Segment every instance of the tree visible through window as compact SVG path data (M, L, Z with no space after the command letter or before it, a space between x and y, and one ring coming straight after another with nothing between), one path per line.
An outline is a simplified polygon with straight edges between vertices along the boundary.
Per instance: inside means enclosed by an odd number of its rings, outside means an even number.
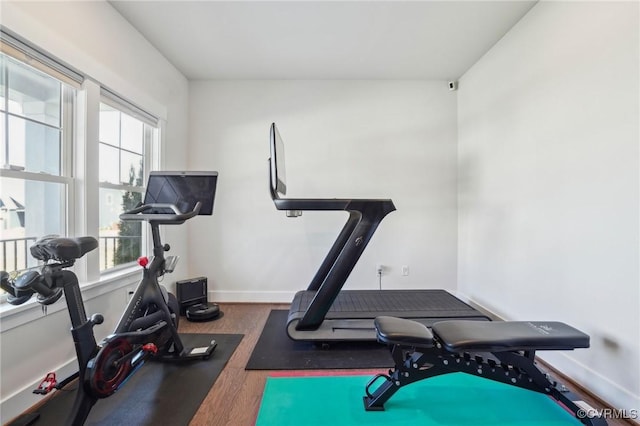
M103 270L134 261L143 254L143 228L140 222L121 222L118 215L133 208L143 199L146 153L153 137L154 128L110 104L100 103L100 124L99 128L100 140L99 152L100 158L99 178L100 182L100 269Z
M119 225L119 234L120 240L115 252L114 259L114 265L122 264L134 261L139 257L142 252L141 242L142 228L142 222L138 221L121 221ZM141 192L127 191L122 195L122 210L127 211L132 209L139 205L142 201L142 196ZM135 169L131 167L129 181L130 185L141 187L139 186L143 186L142 166L137 175Z

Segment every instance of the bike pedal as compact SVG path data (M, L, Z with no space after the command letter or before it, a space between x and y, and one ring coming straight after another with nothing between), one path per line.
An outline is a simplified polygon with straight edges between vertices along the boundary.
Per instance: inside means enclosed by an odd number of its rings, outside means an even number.
M57 383L56 376L55 372L49 372L46 376L41 382L37 388L32 392L35 394L47 395L52 389L54 389Z

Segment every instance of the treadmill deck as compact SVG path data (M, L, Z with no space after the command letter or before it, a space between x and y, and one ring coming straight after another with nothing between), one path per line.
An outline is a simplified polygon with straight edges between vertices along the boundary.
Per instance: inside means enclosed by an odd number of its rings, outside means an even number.
M342 290L339 294L325 317L326 319L373 318L380 316L394 316L404 318L452 318L485 317L483 314L444 290L436 289L426 290ZM300 319L307 310L317 292L311 291L301 291L296 294L289 311L289 317L295 316Z
M316 293L315 291L301 291L297 293L290 307L287 323L287 333L292 340L329 342L332 341L376 341L374 319L379 316L390 316L415 320L429 327L437 322L446 320L459 319L486 321L491 320L483 314L444 290L429 290L343 290L339 294L317 329L297 329L298 324L304 316Z

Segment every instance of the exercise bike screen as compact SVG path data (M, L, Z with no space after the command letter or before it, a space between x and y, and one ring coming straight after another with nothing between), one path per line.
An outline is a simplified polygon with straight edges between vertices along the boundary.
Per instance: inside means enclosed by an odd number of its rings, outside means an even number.
M149 178L144 200L143 204L174 204L182 213L192 211L199 200L202 204L198 215L211 215L213 210L213 206L218 174L217 172L166 172L151 172ZM163 211L154 211L154 213L167 213Z

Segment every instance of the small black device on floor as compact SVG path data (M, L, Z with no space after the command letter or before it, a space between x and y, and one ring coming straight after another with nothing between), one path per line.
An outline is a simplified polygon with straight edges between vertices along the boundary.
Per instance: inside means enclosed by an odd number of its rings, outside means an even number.
M219 318L221 314L218 304L214 303L208 303L204 304L198 304L190 306L186 309L186 318L190 321L198 322L214 320Z
M218 305L207 301L207 277L198 277L195 278L176 282L176 289L178 302L180 306L180 314L186 316L187 320L197 322L214 320L219 318L222 314Z

